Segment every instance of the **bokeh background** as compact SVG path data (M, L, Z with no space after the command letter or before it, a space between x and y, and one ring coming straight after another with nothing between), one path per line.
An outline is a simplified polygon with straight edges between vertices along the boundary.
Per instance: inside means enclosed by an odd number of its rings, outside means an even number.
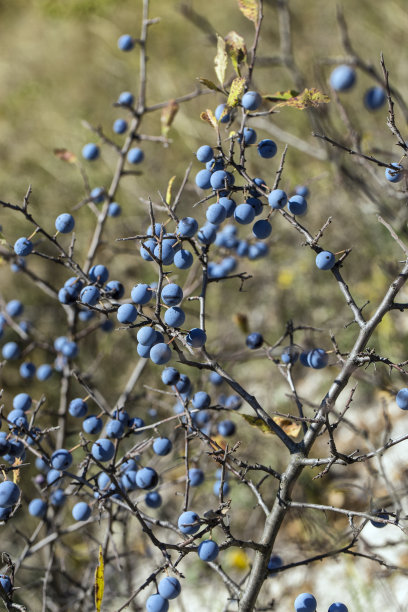
M32 214L49 229L58 213L70 211L87 196L77 165L64 163L53 152L64 147L79 157L84 143L98 140L85 123L102 127L107 136L119 144L122 139L112 132L112 123L125 112L113 105L122 90L137 92L139 71L138 52L121 53L115 44L121 33L140 34L141 0L39 0L6 2L0 2L1 57L0 62L0 200L20 204L30 184ZM301 111L290 108L251 121L260 138L272 137L278 144L278 156L272 160L260 160L254 147L247 150L248 171L272 186L284 146L289 144L281 185L290 194L298 184L309 186L309 212L302 222L314 235L330 215L333 219L320 244L333 252L352 249L342 270L357 302L370 315L399 268L402 252L377 219L379 213L407 240L406 184L387 185L382 169L323 143L311 135L315 129L353 148L357 141L365 154L373 154L386 163L400 161L402 153L386 124L387 106L371 113L362 104L365 90L378 82L360 68L355 88L317 109ZM349 309L332 277L315 269L313 253L302 244L302 237L276 214L267 257L254 262L242 260L238 269L254 275L239 292L239 280L211 284L208 301L209 351L271 412L294 413L295 406L279 367L280 348L266 354L245 349L245 330L260 331L272 346L285 331L287 322L316 329L297 332L294 340L303 350L317 345L332 351L330 333L334 334L342 353L348 353L357 332ZM143 141L145 159L139 176L124 177L116 198L124 213L108 222L96 262L109 265L111 276L124 282L128 295L134 283L156 281L156 270L141 262L135 242L116 243L114 239L144 232L149 222L147 198L158 204L172 175L177 189L189 163L194 164L178 212L205 220L204 206L192 207L203 195L194 185L194 174L201 168L193 154L200 144L215 144L213 130L199 118L202 111L226 100L221 93L210 92L182 104L169 133L170 146ZM239 12L237 2L152 0L149 16L161 18L149 31L147 104L152 105L193 92L200 77L215 81L216 36L236 30L251 48L254 25ZM252 87L265 95L302 86L315 87L332 96L327 80L334 64L354 61L342 44L335 3L290 1L292 57L287 54L289 38L282 39L285 14L276 1L264 1L264 19ZM405 571L390 572L373 562L359 563L349 557L290 571L268 582L266 588L278 611L289 609L298 591L313 591L326 605L328 581L339 584L338 600L346 590L353 612L380 605L387 611L404 610ZM350 40L361 61L381 75L380 52L384 54L391 82L407 100L407 59L404 52L408 15L404 0L385 3L343 1L342 6ZM385 427L384 410L391 410L394 435L404 430L403 418L393 404L393 394L403 385L404 377L380 365L357 372L358 386L349 418L356 427L340 429L337 441L346 453L358 447L362 452L380 445ZM294 495L311 502L341 505L363 511L390 492L378 467L332 471L324 480L313 480L316 470L305 471ZM123 331L91 334L82 348L78 366L113 404L136 362L133 335ZM276 546L288 563L345 543L348 519L307 512L291 513ZM21 299L37 336L46 344L66 330L65 312L29 282L23 273L13 273L5 259L0 269L1 300ZM183 569L188 579L182 599L171 605L174 610L194 609L223 610L218 578L197 563ZM241 456L282 469L288 457L272 438L248 426L237 416ZM369 345L396 364L406 359L407 315L396 311L384 319ZM339 368L332 352L329 369L312 374L297 364L293 371L299 394L306 399L312 415ZM132 398L133 412L149 421L151 407L162 417L170 412L165 400L143 386L157 386L157 369L148 366ZM79 535L64 540L59 551L73 577L96 564L97 536L91 546ZM369 525L363 533L371 554L385 542L394 543L385 554L396 567L408 568L404 534L395 526L379 532ZM234 526L257 538L261 515L244 487L232 484ZM42 568L27 561L19 573L17 599L40 611ZM13 525L36 527L23 506L13 523L2 525L2 548L16 559L25 545ZM91 188L109 185L115 162L115 153L105 146L99 163L85 164ZM139 560L127 568L134 589L147 577L141 554L147 554L154 569L157 553L145 546L134 525L132 551ZM86 205L75 213L77 228L76 257L83 262L96 218ZM180 503L170 484L183 476L182 460L160 460L157 467L170 470L163 516L172 520ZM389 458L385 469L396 490L404 491L408 482L403 444ZM25 219L0 208L3 239L9 244L31 231ZM119 569L113 566L106 583L106 609L115 609L126 599L129 581L118 582ZM29 383L35 397L47 396L45 417L52 423L58 403L59 381L57 375L46 386ZM16 369L6 366L0 373L6 407L14 394L26 389ZM251 555L229 551L222 563L239 581L247 570ZM28 264L58 289L69 275L56 277L55 266L40 260ZM161 135L160 111L143 118L142 133ZM194 503L204 511L215 478L211 475L202 492L195 493ZM70 607L78 588L60 576L59 590L66 588ZM210 470L216 468L197 445L194 458ZM197 304L193 302L186 308L191 326L198 325ZM206 374L192 373L196 389L208 387ZM275 482L266 482L264 493L270 503L276 492ZM406 133L404 115L396 106L396 119L404 138ZM327 439L316 444L316 456L327 455ZM73 446L78 437L78 424L72 421L69 439ZM242 227L240 237L250 237L250 230ZM35 472L29 470L23 474L28 483ZM178 273L178 282L187 282L187 274ZM143 594L133 608L143 609ZM43 361L51 358L44 348ZM399 301L408 300L404 290Z

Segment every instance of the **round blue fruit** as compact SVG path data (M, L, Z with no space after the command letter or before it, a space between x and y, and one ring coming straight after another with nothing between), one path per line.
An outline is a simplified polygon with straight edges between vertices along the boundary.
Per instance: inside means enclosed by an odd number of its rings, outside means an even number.
M214 114L218 122L219 120L221 124L222 123L228 123L230 120L230 116L229 112L225 112L224 116L223 114L224 112L227 107L227 105L225 104L221 104L216 107Z
M186 337L186 341L189 346L196 348L202 347L205 343L207 339L206 333L202 329L198 328L192 328L188 333Z
M192 404L195 409L204 409L209 407L211 403L211 399L208 393L204 391L199 391L197 392L196 392L192 399Z
M227 419L220 422L217 427L217 430L220 435L224 437L228 437L233 435L234 434L236 430L236 426L234 422L230 420Z
M37 367L36 376L39 381L44 381L51 377L53 372L53 369L51 365L47 364L41 364L38 368Z
M374 527L379 528L383 528L387 526L387 523L379 521L371 520L370 521L370 522ZM389 516L388 513L384 512L375 512L376 516L385 520L389 520Z
M24 237L18 238L14 245L14 252L19 256L25 257L27 256L32 252L33 248L33 243L28 239Z
M32 404L32 400L31 396L26 393L20 393L15 396L14 396L12 404L14 409L19 410L25 411L29 410Z
M258 109L262 102L262 98L258 92L252 91L247 91L242 97L241 101L242 105L245 110L254 111Z
M89 160L95 160L99 157L100 153L100 149L99 146L94 143L88 143L83 147L82 151L82 155L84 159Z
M8 302L5 309L7 313L10 317L15 317L19 316L23 313L24 309L24 307L20 300L14 299Z
M121 92L118 98L118 104L120 104L124 106L132 106L134 101L134 97L132 93L128 91L123 91L125 92Z
M294 215L300 216L306 213L307 209L307 201L303 196L299 195L294 195L289 199L288 204L288 208L290 212Z
M307 356L307 361L309 366L315 369L321 369L327 366L329 357L324 349L317 348L310 351Z
M346 65L338 65L332 72L330 76L330 84L333 89L337 91L346 91L352 88L355 83L356 79L356 73L354 69L350 66Z
M298 595L294 603L294 607L296 612L316 612L317 602L315 598L312 594L308 593L303 593Z
M408 388L403 388L397 393L396 398L396 402L398 407L403 410L408 410Z
M73 518L77 521L84 521L88 519L90 517L91 513L91 507L85 502L82 501L75 504L72 510L72 514Z
M152 292L150 287L146 284L139 284L134 286L131 292L131 298L134 303L138 304L143 305L148 303L152 297Z
M250 204L246 203L242 203L237 206L234 211L234 219L240 224L244 225L249 224L254 220L255 214L255 210Z
M146 608L147 612L167 612L169 608L169 604L168 600L164 598L158 593L148 597L146 601Z
M278 555L277 554L273 554L270 558L270 559L267 566L268 572L268 576L270 577L276 574L275 570L283 566L283 562L282 558Z
M207 208L206 215L207 221L215 225L219 225L225 220L227 211L223 205L219 203L214 203Z
M113 126L113 131L118 134L122 134L122 133L126 132L127 128L128 128L128 124L126 120L120 118L116 120L115 119Z
M85 401L81 398L75 398L70 402L69 407L69 413L74 417L79 418L83 418L87 414L88 408L86 401Z
M170 360L172 355L171 350L169 346L163 342L159 342L161 343L156 344L152 347L150 351L149 356L152 362L158 365L163 365Z
M115 451L115 447L113 443L109 440L105 438L101 438L96 441L92 446L91 453L93 457L97 460L101 462L105 462L110 460L113 458Z
M55 221L55 227L57 231L64 234L69 233L74 229L75 223L75 219L71 214L67 213L63 213L58 216Z
M153 445L153 450L157 455L162 456L168 455L171 452L172 448L172 444L171 440L165 437L159 437L154 440Z
M101 432L103 427L103 422L101 418L92 414L91 416L85 418L82 424L82 427L85 432L91 435L97 434Z
M366 91L364 95L363 101L366 109L372 111L377 110L383 106L386 100L386 94L383 88L379 86L373 86Z
M180 594L181 590L181 585L178 579L174 577L165 577L159 582L158 587L158 591L161 596L165 599L169 600L174 599Z
M260 239L264 239L268 237L271 233L272 231L272 227L269 221L265 219L261 219L261 220L256 221L252 229L253 234L256 238Z
M182 301L183 297L183 293L182 288L178 285L174 283L169 284L164 286L162 290L161 295L162 300L166 305L171 306L176 306Z
M123 324L133 324L136 319L138 315L137 310L133 304L122 304L118 309L116 315L119 322Z
M10 593L12 589L12 584L10 578L5 574L0 574L0 583L6 593Z
M187 237L193 237L198 229L198 222L192 217L183 217L178 223L176 230L177 234Z
M178 519L178 527L181 532L188 535L192 535L198 531L200 527L199 518L198 514L192 511L186 511L181 514Z
M245 127L243 131L243 135L244 145L247 146L251 145L255 143L257 139L257 135L256 131L252 128ZM239 135L238 139L238 142L241 142L241 137Z
M198 550L198 554L201 560L206 562L210 562L215 560L219 553L219 548L216 542L212 540L205 540L200 543Z
M263 337L260 333L256 332L252 332L247 336L246 341L246 345L251 349L256 349L261 347L263 343Z
M114 218L120 216L122 211L121 206L116 202L111 202L108 207L108 210L107 215Z
M28 508L29 514L36 517L43 518L45 515L47 510L47 506L46 502L39 498L34 498L29 504Z
M198 172L195 178L195 182L197 186L201 189L205 190L211 188L211 178L212 174L210 170L204 169Z
M190 468L188 472L188 476L190 481L190 486L195 487L200 485L204 482L205 476L203 470L202 470L198 468Z
M166 367L162 372L161 376L162 382L166 385L174 385L178 382L180 378L180 374L176 368L172 367Z
M346 605L340 602L336 602L332 604L331 604L328 610L328 612L348 612L348 609Z
M68 468L72 463L72 455L68 450L64 449L58 449L52 453L51 460L51 464L54 469L59 470L64 470Z
M174 265L179 269L186 269L190 268L193 263L194 259L192 253L185 249L181 249L174 254Z
M394 168L386 168L385 171L385 177L389 182L396 183L400 181L401 181L403 174L402 175L403 168L401 164L395 163L390 164Z
M121 51L125 51L126 52L131 51L134 47L134 40L132 36L128 34L125 34L120 36L117 42L118 47Z
M6 481L0 482L0 507L5 508L9 508L15 504L16 504L20 496L20 490L17 484L11 481Z
M146 490L153 489L157 485L158 481L158 475L156 471L152 468L148 467L144 467L137 471L136 479L136 483L139 488Z
M2 349L2 355L4 359L8 360L12 360L17 359L20 355L20 349L17 343L13 341L12 341L5 343Z
M148 507L153 508L157 508L161 506L162 504L162 498L160 494L156 491L152 491L148 493L147 493L144 499L145 502Z
M130 149L127 155L127 159L129 163L133 164L137 164L141 163L144 159L144 153L140 148L136 147Z
M88 285L83 288L80 293L79 298L82 303L92 306L96 305L100 297L100 291L96 286L92 285Z
M272 158L276 155L277 151L277 146L275 142L269 139L263 139L265 140L260 141L257 146L258 153L262 158L266 158L267 159Z
M213 159L214 155L213 149L208 145L202 145L196 152L196 156L199 162L204 163L205 163Z
M316 255L316 265L319 269L324 270L330 270L335 264L335 256L332 252L328 251L322 251Z

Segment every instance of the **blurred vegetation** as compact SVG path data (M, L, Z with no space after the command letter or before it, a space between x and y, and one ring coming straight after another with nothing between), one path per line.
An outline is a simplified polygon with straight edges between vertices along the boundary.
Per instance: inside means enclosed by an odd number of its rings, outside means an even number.
M50 229L58 213L71 211L86 195L78 167L64 163L53 154L54 149L66 148L79 157L83 145L98 138L82 122L101 127L118 144L122 139L112 133L112 122L125 112L113 106L121 90L136 92L139 68L137 52L121 53L115 44L121 33L140 34L141 0L39 0L0 2L1 57L0 62L0 200L20 204L30 184L33 190L31 201L33 216ZM319 346L331 351L330 332L334 334L342 352L348 352L356 335L356 325L348 325L352 315L332 278L315 268L313 252L302 246L302 237L275 215L268 257L255 262L241 261L238 269L254 274L239 294L239 280L210 284L208 308L208 348L268 411L295 412L295 405L275 362L245 349L245 335L237 324L237 315L246 315L250 331L261 331L271 345L285 332L287 321L320 329L296 333L295 342L304 348ZM309 211L303 222L314 235L330 215L333 219L320 244L334 252L353 249L342 269L357 302L371 314L397 270L401 253L377 218L379 213L407 240L407 200L393 197L401 188L383 184L383 169L372 166L374 177L355 157L330 148L330 160L322 160L289 146L280 187L291 193L298 184L310 187ZM201 111L225 101L221 94L210 93L182 104L170 131L171 145L167 148L155 142L142 142L146 160L138 177L125 177L116 197L124 212L118 219L109 219L96 262L109 265L111 277L125 282L127 296L136 281L154 282L156 270L141 262L135 242L117 243L116 238L143 232L149 223L147 199L160 204L158 190L165 193L169 179L176 174L175 192L190 162L194 164L179 212L204 219L204 208L191 208L203 195L194 185L194 174L201 168L193 156L199 144L215 144L213 131L199 117ZM253 25L241 15L234 0L185 1L151 0L150 16L161 18L150 30L148 49L148 106L195 91L198 76L216 81L213 64L216 48L215 37L236 30L251 48ZM278 140L278 157L261 161L254 147L247 154L250 176L261 176L271 188L286 141L268 133L267 122L301 139L310 149L327 150L311 135L314 112L330 136L352 147L351 129L358 131L364 153L374 153L386 162L399 161L401 154L386 124L387 108L368 113L362 101L365 90L374 84L367 75L359 71L357 85L350 93L339 95L352 128L343 125L342 111L334 99L327 107L302 112L289 108L253 122L259 139L269 137ZM346 2L342 4L352 43L361 58L380 72L379 56L383 52L392 83L408 101L404 47L408 22L405 0ZM328 78L333 64L347 60L338 31L335 3L322 0L290 1L294 59L305 85L329 93ZM98 330L82 348L79 364L97 387L105 387L107 400L114 403L135 362L134 334L116 330L119 340ZM0 291L5 301L18 297L25 303L25 316L47 342L65 331L65 315L22 274L13 274L5 263L1 267ZM294 71L274 61L280 51L277 1L265 1L265 13L253 85L263 95L294 88ZM378 389L393 390L401 386L399 378L381 366L356 373L360 383L355 401L365 414L355 417L362 428L367 410L379 409ZM369 345L395 362L404 361L408 326L405 314L396 312L383 321ZM312 554L338 533L337 517L326 528L294 513L286 529L295 538L305 537L305 554ZM330 495L339 488L345 502L360 510L366 508L366 498L329 477L323 494L320 482L305 473L298 487L310 502L330 503ZM332 354L330 369L310 376L306 368L294 367L299 394L317 405L338 367ZM169 407L143 384L157 386L157 370L147 367L133 399L134 412L148 420L148 408L155 407L164 418ZM260 462L272 438L242 425L237 416L243 456ZM95 218L86 205L76 213L78 261L83 262ZM105 147L101 163L87 165L91 187L109 185L116 156ZM233 485L233 504L242 509L241 527L246 538L260 521L259 508L245 524L253 500L237 485ZM32 231L23 219L0 208L2 232L9 244ZM6 403L23 388L19 373L6 369L0 373ZM89 551L79 534L69 544L71 563L81 569ZM44 260L28 264L58 288L69 275L56 279L54 267ZM142 133L160 135L160 111L144 117ZM58 379L47 384L47 409L54 415L58 405ZM196 302L186 307L191 325L198 323ZM163 518L171 518L174 493L169 492ZM247 559L230 560L239 575L247 567ZM381 435L383 423L380 417L371 431L374 440ZM196 390L206 383L206 375L193 374ZM275 469L284 467L287 456L273 457ZM70 441L77 441L78 425L73 419ZM402 133L407 131L398 108L395 115ZM171 477L184 475L181 460ZM189 273L178 273L175 277L183 285ZM201 580L195 564L187 571ZM144 567L136 572L140 583L144 578ZM248 237L251 231L242 227L239 236ZM273 486L265 497L267 502L274 498ZM36 383L37 396L44 392L43 385ZM328 453L324 442L315 452ZM37 523L21 513L20 521ZM211 494L212 483L207 483L204 495ZM21 601L29 600L27 590L21 592ZM135 550L142 544L135 535Z

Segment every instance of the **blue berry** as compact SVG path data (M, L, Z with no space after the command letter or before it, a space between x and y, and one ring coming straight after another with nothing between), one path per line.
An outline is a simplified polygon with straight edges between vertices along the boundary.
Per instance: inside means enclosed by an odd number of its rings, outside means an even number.
M21 410L25 412L25 411L29 410L32 404L32 398L26 393L20 393L13 397L13 408L17 410Z
M202 329L198 328L192 328L188 333L186 337L186 341L189 346L197 348L201 347L206 343L207 337L205 333Z
M69 233L74 229L75 223L75 219L71 214L67 213L63 213L58 216L55 221L55 227L57 231L64 234Z
M321 369L327 366L329 357L324 349L317 348L310 351L307 356L307 361L309 366L315 369Z
M195 409L200 409L198 410L204 409L209 407L211 403L211 399L209 395L209 394L204 391L200 391L196 392L192 399L192 404Z
M112 438L117 439L121 438L124 433L124 424L117 420L112 420L107 423L106 428L106 434L108 438Z
M133 304L122 304L118 309L117 314L117 318L120 323L125 324L129 324L134 323L138 315L137 310Z
M221 436L226 437L232 436L235 432L236 430L236 426L234 422L230 420L227 419L222 421L218 424L217 429L218 432Z
M152 297L152 292L148 284L139 284L134 286L131 292L131 298L134 303L138 304L143 305L148 303Z
M217 226L210 224L206 224L200 228L198 232L197 237L199 241L206 245L212 244L216 240L217 232Z
M85 521L90 517L91 513L91 507L85 502L82 501L75 504L72 510L72 514L73 518L77 521Z
M221 124L222 123L228 123L230 120L230 116L229 112L226 112L222 118L221 119L221 115L225 112L223 111L227 108L227 104L221 104L216 107L214 114L218 122L219 120Z
M196 152L196 156L199 162L205 163L213 159L214 155L213 149L208 145L202 145Z
M214 203L207 208L206 215L207 221L215 225L221 224L225 220L227 211L223 205L219 203Z
M210 170L204 169L198 172L195 178L195 182L197 186L201 189L205 190L211 188L211 180L212 174Z
M156 331L153 327L147 326L143 326L138 330L137 335L137 339L140 344L147 346L151 346L155 343L156 337Z
M387 526L387 523L379 521L371 520L370 521L370 522L374 527L379 528L383 528ZM387 520L389 520L389 516L388 513L384 512L377 512L374 514L380 518Z
M177 231L177 234L188 237L193 237L198 229L198 223L195 218L189 217L183 217L178 223L176 231Z
M396 402L398 407L403 410L408 410L408 388L403 388L397 393L396 398Z
M266 238L270 235L272 231L272 227L269 221L265 219L261 220L258 220L254 225L252 229L253 235L257 238L262 239Z
M247 336L246 341L246 345L251 349L256 349L261 347L263 343L263 337L260 333L256 332L252 332Z
M267 566L268 572L268 576L270 577L276 574L275 570L283 566L283 561L282 559L279 555L275 554L271 556Z
M220 496L221 484L221 480L217 480L214 484L213 488L213 492L216 496ZM230 487L228 482L224 481L223 486L223 495L225 495L229 493Z
M288 203L288 207L289 211L294 215L300 216L306 213L307 207L307 201L303 196L299 195L294 195L289 199Z
M395 163L391 163L392 168L386 168L385 171L385 176L388 181L394 183L401 181L403 174L402 175L403 167L401 164Z
M101 432L103 427L103 422L101 418L94 415L92 415L86 418L85 418L82 424L82 427L85 432L91 435L97 434Z
M182 249L174 254L174 265L179 269L186 269L190 268L194 260L193 256L191 252L185 249Z
M269 139L264 139L259 142L257 146L258 154L263 158L268 159L272 158L276 155L277 151L277 146L275 142Z
M159 582L158 587L158 591L161 596L165 599L169 600L174 599L180 594L181 590L181 585L178 579L174 577L165 577Z
M145 467L137 471L136 480L137 486L142 489L149 490L147 489L152 489L157 485L158 481L158 474L154 469L149 467Z
M180 373L173 367L166 367L162 372L161 376L162 382L166 385L174 385L179 381L180 377Z
M0 583L6 593L10 593L12 589L12 584L10 578L5 574L0 574Z
M121 92L118 98L118 103L124 106L132 106L134 102L134 97L132 93L127 91L123 91L125 92Z
M33 243L28 239L24 237L18 238L14 245L14 251L18 256L25 257L29 255L32 252L33 248Z
M155 594L148 597L146 601L146 608L147 612L167 612L169 608L169 604L168 600L163 598L160 594Z
M379 86L375 86L370 88L365 92L363 102L364 100L364 105L367 109L372 111L381 108L384 104L386 100L386 94L383 88Z
M86 285L81 291L79 298L82 303L92 306L96 305L100 297L100 291L96 286L92 285Z
M81 398L76 398L72 400L71 401L68 409L70 414L74 417L78 418L82 418L87 414L88 408L86 401L85 401Z
M170 360L172 355L170 347L166 343L161 342L161 343L156 344L151 348L149 356L151 360L154 364L163 365Z
M172 443L170 439L164 437L159 437L154 440L153 445L153 450L156 454L160 456L164 456L170 453L172 449Z
M120 216L122 211L121 206L116 202L111 202L108 207L108 210L107 215L114 218Z
M20 490L17 484L11 481L6 481L0 482L0 507L5 508L9 508L15 504L18 500L20 496Z
M243 131L243 138L245 146L247 146L251 145L255 143L257 139L257 135L256 131L252 128L245 127ZM238 138L238 142L241 142L242 139L240 135Z
M254 111L258 109L262 102L262 98L258 92L252 91L247 91L242 97L241 103L244 109L247 110Z
M136 147L130 149L127 155L127 159L129 163L133 164L137 164L141 163L144 159L144 153L140 148Z
M186 511L181 514L178 519L178 527L181 532L188 535L192 535L198 531L200 527L198 514L192 511Z
M36 517L42 518L45 516L47 509L47 503L39 498L34 498L29 504L28 508L29 514Z
M131 51L134 47L134 40L131 35L127 34L125 34L120 36L117 42L118 47L121 51L125 51L126 52Z
M219 200L218 204L222 206L225 210L226 214L225 215L226 219L232 216L236 207L236 204L234 200L230 198L226 197L221 197Z
M128 125L126 120L120 118L116 120L115 119L113 126L113 131L118 134L121 134L127 131Z
M14 299L9 301L6 305L6 310L7 314L11 317L15 317L19 316L23 313L24 309L24 307L20 300Z
M335 256L332 252L328 251L321 251L316 257L316 265L319 269L324 270L328 270L332 268L335 264Z
M5 343L2 349L2 355L4 359L8 360L12 360L17 359L20 355L20 349L17 343L13 341L12 341Z
M188 472L188 476L190 481L190 486L195 487L200 485L204 482L205 476L203 470L202 470L198 468L190 468Z
M63 344L61 351L62 355L63 355L69 359L72 359L76 357L79 351L78 346L75 341L68 341Z
M147 493L144 499L145 502L148 507L153 508L157 508L161 506L162 502L162 498L160 494L156 491L152 491L148 493Z
M308 187L304 185L299 185L295 187L295 193L298 195L300 195L306 198L310 195L310 192Z
M332 604L331 604L328 610L328 612L348 612L348 609L346 605L340 602L336 602Z
M83 147L82 152L82 156L87 160L95 160L99 157L100 153L100 149L99 146L93 143L88 143Z
M228 179L227 172L223 170L217 170L211 174L210 180L210 184L213 189L216 190L224 189L226 180L228 184Z
M72 455L68 450L64 449L58 449L52 453L51 460L51 464L54 469L59 470L64 470L68 468L72 463Z
M234 217L237 222L241 224L250 224L254 220L255 214L255 210L249 203L243 203L238 205L235 209L234 213Z
M125 291L124 287L122 283L116 280L111 280L105 285L104 289L107 296L114 299L119 299L123 297Z
M198 550L198 554L201 560L208 562L215 560L219 553L219 548L216 542L212 540L205 540L200 543Z
M174 283L169 284L164 286L161 293L161 298L164 303L169 306L176 306L182 301L183 297L183 293L182 288L178 285Z
M66 500L66 496L63 490L64 489L57 489L51 493L50 497L50 501L51 505L58 507L63 505L64 504Z
M317 602L315 598L312 594L308 593L303 593L298 595L294 603L295 611L298 612L316 612Z
M91 453L93 457L97 460L101 462L105 462L110 460L114 457L115 449L114 444L109 440L105 438L101 438L96 441L92 446Z
M332 72L330 76L330 84L334 90L339 91L346 91L352 88L356 80L356 73L354 69L350 66L346 65L338 65Z
M51 377L53 372L53 369L51 365L47 364L41 364L38 368L37 367L36 376L39 381L44 381Z
M299 354L298 350L295 346L291 345L284 348L283 349L281 355L281 359L283 363L288 364L292 364L296 362L298 358Z
M96 204L100 204L100 203L104 202L106 196L105 189L102 187L96 187L91 190L90 195L91 200Z

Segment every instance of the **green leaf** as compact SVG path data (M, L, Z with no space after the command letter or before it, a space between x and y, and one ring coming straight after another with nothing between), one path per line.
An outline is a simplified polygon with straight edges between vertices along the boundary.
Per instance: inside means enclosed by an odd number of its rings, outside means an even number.
M204 111L200 114L200 118L208 123L213 127L218 130L218 123L211 109L206 109L206 111Z
M223 38L217 34L217 53L214 59L214 64L215 72L220 83L223 87L225 77L226 67L227 69L228 56L226 50L226 44Z
M245 79L242 77L236 77L232 83L231 86L227 102L227 106L230 108L237 106L244 92L245 86Z
M239 8L246 18L254 22L254 24L257 24L259 19L259 9L258 0L238 0L238 4Z
M230 58L233 65L234 69L238 76L240 76L240 70L239 65L246 62L247 56L247 52L245 43L244 38L240 36L237 32L232 31L227 34L225 38L226 48L227 53Z
M102 549L102 545L99 548L99 561L95 571L95 602L96 612L100 612L101 606L104 590L104 563Z
M170 100L167 104L162 110L161 117L161 130L162 136L167 137L170 128L179 109L178 103L174 100Z
M315 88L308 89L304 89L304 91L295 96L289 97L278 103L273 107L275 108L283 106L288 106L299 110L303 110L307 108L317 108L321 103L330 103L330 98L325 94L319 90Z
M289 91L282 92L280 91L273 94L264 95L263 98L272 101L276 101L287 100L296 96L300 93L299 92L295 90L287 90Z
M211 81L207 79L203 78L198 78L198 81L205 86L210 89L216 91L223 93L224 93L222 89L221 89Z

